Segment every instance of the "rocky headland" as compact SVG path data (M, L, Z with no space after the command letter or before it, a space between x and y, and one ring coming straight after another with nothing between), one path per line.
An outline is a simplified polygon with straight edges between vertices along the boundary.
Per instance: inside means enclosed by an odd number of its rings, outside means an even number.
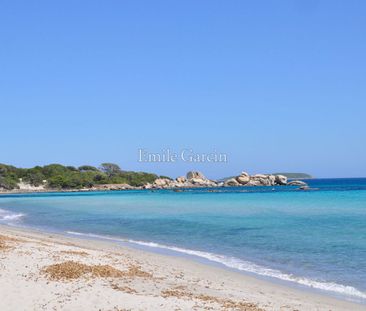
M154 181L154 183L143 186L144 189L159 189L182 188L209 187L221 187L254 186L296 186L305 187L308 185L304 182L299 180L289 181L287 177L283 175L261 174L249 175L248 173L244 172L237 176L221 181L211 180L205 177L201 172L195 171L190 171L184 176L177 177L176 179L163 178L159 178Z
M98 167L84 165L77 167L58 164L52 164L30 168L18 168L14 166L5 164L0 164L0 193L4 194L9 193L55 192L105 191L124 190L157 189L200 188L229 187L270 186L295 186L304 189L308 189L307 184L298 178L288 177L291 176L311 176L301 173L286 173L260 174L250 175L245 172L235 176L219 180L213 180L206 177L200 171L190 171L184 176L180 176L174 179L164 176L160 176L154 173L140 172L122 170L117 164L111 163L103 163Z
M16 189L9 190L0 188L0 193L21 193L44 192L70 192L105 191L132 190L153 189L157 189L202 188L227 187L239 187L262 186L296 186L301 188L299 189L307 190L308 186L304 181L298 180L294 180L288 181L287 177L283 175L265 174L261 174L249 175L248 173L244 172L237 176L228 178L224 180L219 181L206 178L203 173L196 171L189 171L185 176L181 176L174 179L168 178L157 178L154 182L139 186L133 186L127 183L113 184L97 184L90 187L77 188L73 189L60 189L49 187L45 184L38 186L33 186L21 180L17 185Z

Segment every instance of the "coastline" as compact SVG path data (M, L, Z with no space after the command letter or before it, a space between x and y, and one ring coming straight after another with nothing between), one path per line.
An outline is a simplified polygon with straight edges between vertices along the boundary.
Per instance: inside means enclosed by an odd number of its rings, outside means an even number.
M166 310L183 309L183 310L211 308L215 310L345 310L364 310L365 306L331 297L274 283L247 275L218 267L207 265L185 258L158 254L106 241L83 239L29 229L0 225L0 236L5 240L6 249L0 251L0 292L5 294L0 303L1 310L13 310L22 298L22 309L56 309L120 310L118 309L145 310L153 309ZM42 273L42 269L48 265L65 262L70 260L91 265L109 265L114 268L124 271L131 265L140 267L141 271L147 272L146 277L130 275L122 278L90 278L86 276L72 280L50 280ZM28 294L32 287L32 295Z
M250 175L244 172L235 177L231 177L223 181L211 180L207 178L199 171L189 171L186 176L182 176L172 179L169 177L157 176L153 182L139 182L140 186L132 186L132 182L124 183L104 183L98 184L90 180L90 184L80 182L77 187L62 183L58 186L48 184L47 179L43 179L41 185L24 182L22 177L12 182L15 184L0 185L0 194L22 193L73 192L107 191L126 190L139 190L144 189L148 190L173 189L180 191L179 189L229 187L273 186L293 186L308 187L305 182L298 180L288 181L287 177L283 175L263 174ZM79 178L84 173L74 169L72 172L76 170ZM122 171L118 168L119 173L122 174ZM9 170L5 165L4 170ZM54 175L62 178L62 175ZM104 172L99 171L101 175Z
M263 187L270 189L274 186L262 185L225 185L213 186L202 184L191 184L186 186L182 186L178 187L166 185L160 185L155 187L133 186L126 184L104 184L102 185L96 185L90 188L68 188L64 189L54 188L38 188L32 187L28 185L29 187L18 189L6 190L0 187L0 196L4 195L19 194L26 194L69 193L75 193L80 192L84 193L93 192L104 192L106 193L118 191L139 190L149 191L166 190L172 190L178 192L193 189L202 189L206 188L219 189L236 188L241 189L245 189L248 187L252 188ZM361 180L366 177L350 177L348 178L306 178L288 179L290 182L300 180L306 181L312 187L314 186L310 184L319 180L332 180L357 179ZM281 188L284 186L288 188L299 188L299 186L289 184L280 186Z

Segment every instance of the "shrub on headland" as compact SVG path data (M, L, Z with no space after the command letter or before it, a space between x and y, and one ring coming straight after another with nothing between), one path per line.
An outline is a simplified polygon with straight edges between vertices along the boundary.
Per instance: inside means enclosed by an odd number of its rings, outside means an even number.
M17 182L17 181L12 178L7 176L7 177L0 176L0 189L2 188L6 190L10 190L14 189L18 187Z
M16 188L17 188L17 184L19 179L18 174L19 173L17 168L13 166L2 164L0 164L0 188L2 188L6 190L10 190Z

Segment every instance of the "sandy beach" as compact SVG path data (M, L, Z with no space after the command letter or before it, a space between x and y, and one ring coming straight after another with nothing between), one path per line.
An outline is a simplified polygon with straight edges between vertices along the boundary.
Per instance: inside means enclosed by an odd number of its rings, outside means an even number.
M366 310L364 306L313 293L275 284L238 273L198 263L187 259L156 254L121 246L103 241L85 240L19 228L0 226L0 310L160 310L246 310L250 311L265 310Z

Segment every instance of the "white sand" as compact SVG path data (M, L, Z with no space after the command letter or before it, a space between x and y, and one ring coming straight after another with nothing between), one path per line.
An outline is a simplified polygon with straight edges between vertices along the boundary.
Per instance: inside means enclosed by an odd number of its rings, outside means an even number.
M204 265L186 259L154 254L105 242L84 240L5 226L0 226L0 239L5 247L0 248L0 310L118 310L257 310L256 305L264 310L366 310L366 306L343 301L309 292L274 284L248 276L218 268ZM115 278L94 277L86 275L74 280L50 280L47 275L41 272L45 266L71 260L90 265L109 265L124 272L131 266L137 267L153 276L143 277L133 275Z

